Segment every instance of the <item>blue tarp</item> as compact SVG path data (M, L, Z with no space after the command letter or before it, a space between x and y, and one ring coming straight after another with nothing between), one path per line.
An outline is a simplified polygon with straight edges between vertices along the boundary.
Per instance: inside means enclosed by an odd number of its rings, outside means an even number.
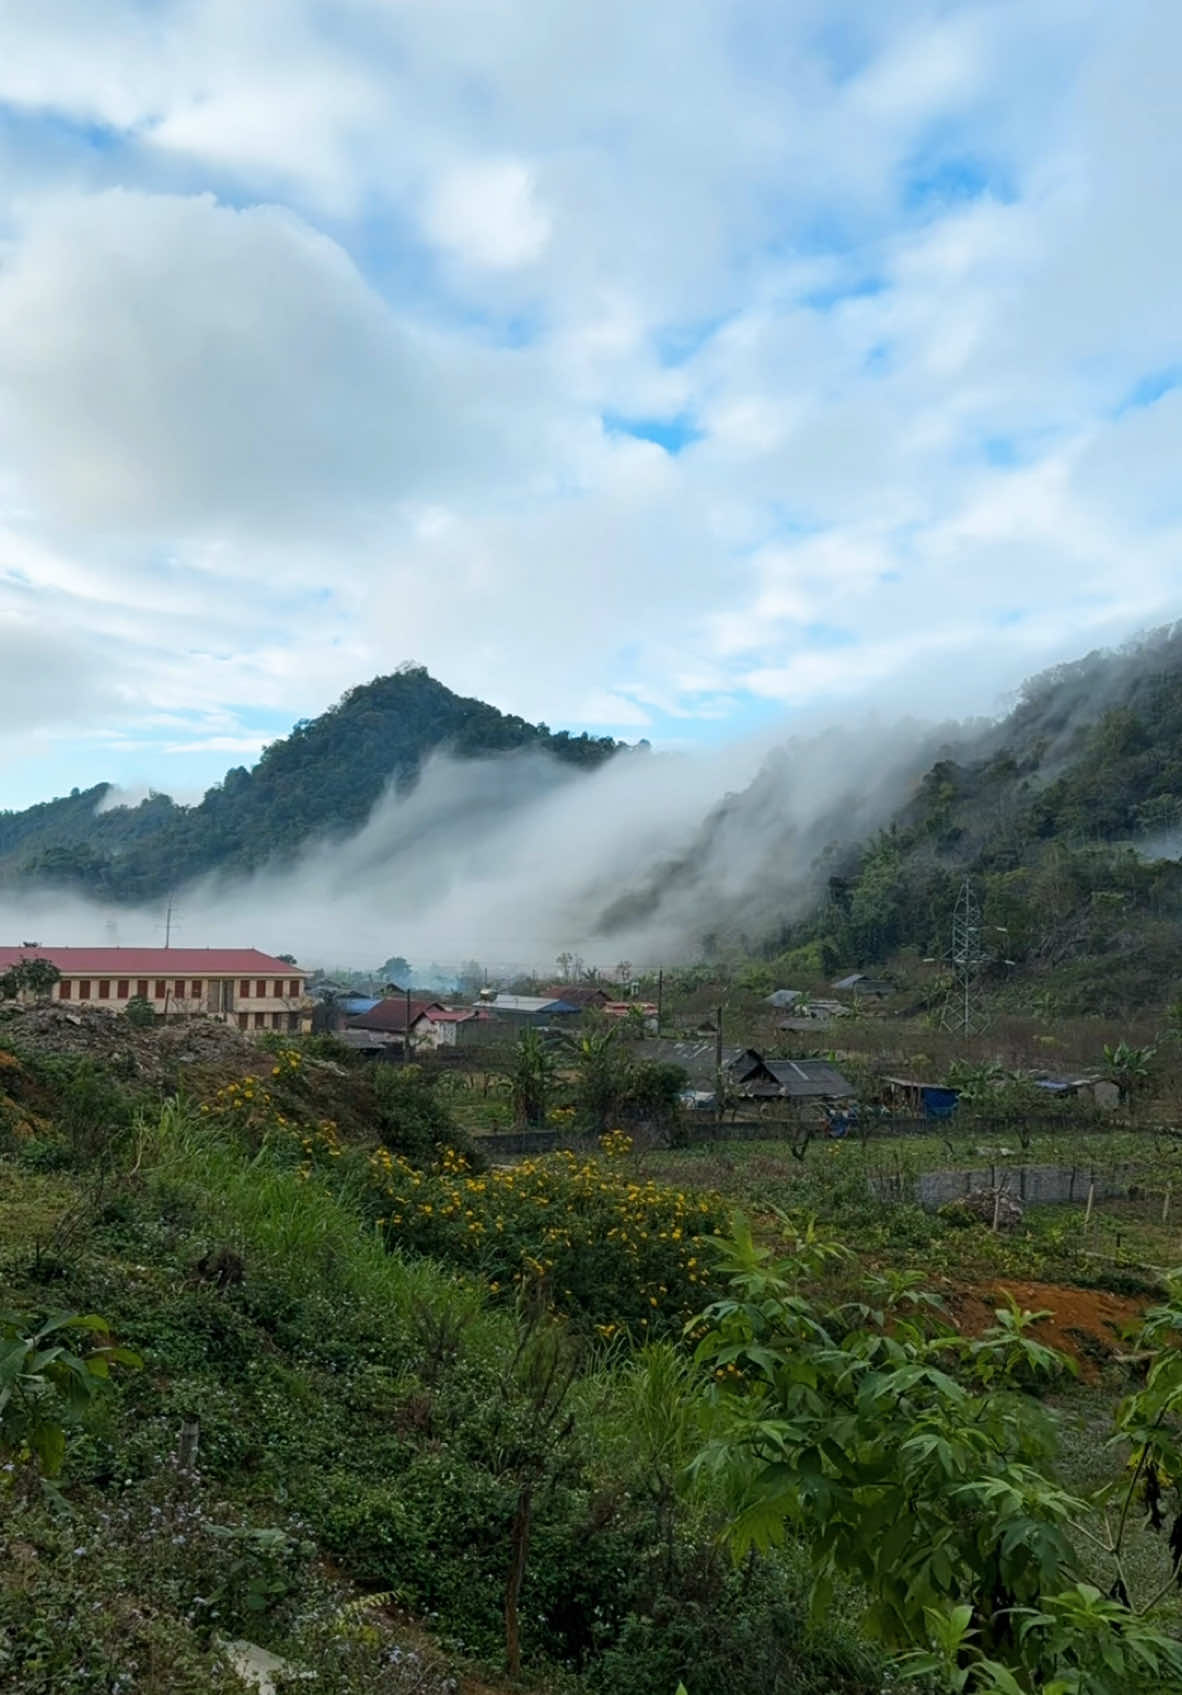
M932 1119L945 1119L951 1117L955 1111L958 1099L958 1091L954 1089L925 1085L920 1090L925 1116Z

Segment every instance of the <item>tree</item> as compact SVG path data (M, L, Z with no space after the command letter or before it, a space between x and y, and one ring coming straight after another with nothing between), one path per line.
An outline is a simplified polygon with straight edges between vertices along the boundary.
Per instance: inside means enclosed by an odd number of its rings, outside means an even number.
M576 1109L594 1130L601 1133L607 1128L609 1119L626 1091L627 1071L618 1047L616 1026L600 1029L591 1029L564 1038L574 1076L574 1097Z
M1054 1428L1032 1387L1066 1369L1068 1361L1032 1339L1029 1327L1043 1315L1020 1311L1012 1299L982 1338L968 1339L941 1321L938 1301L905 1272L868 1279L859 1298L826 1310L806 1291L829 1261L845 1253L808 1229L780 1261L756 1244L744 1219L736 1216L717 1269L728 1281L727 1293L701 1315L697 1361L708 1371L715 1432L695 1464L719 1479L733 1504L729 1537L736 1556L798 1534L812 1563L814 1608L825 1610L839 1581L856 1581L868 1596L867 1624L918 1675L939 1676L943 1688L993 1695L1156 1695L1182 1678L1182 1644L1152 1622L1155 1609L1176 1584L1182 1564L1182 1513L1174 1519L1163 1578L1135 1603L1121 1557L1132 1506L1140 1493L1164 1529L1160 1506L1167 1481L1182 1474L1182 1355L1171 1344L1182 1319L1182 1285L1173 1286L1170 1305L1150 1313L1142 1338L1153 1362L1145 1385L1118 1410L1117 1434L1134 1445L1134 1468L1099 1538L1091 1520L1094 1504L1071 1495L1048 1475ZM1085 1537L1108 1559L1113 1588L1107 1599L1088 1581L1075 1547Z
M687 1086L686 1073L681 1066L668 1062L641 1060L628 1066L623 1078L623 1093L618 1104L622 1115L630 1120L648 1122L671 1132L679 1124L681 1113L681 1097Z
M1108 1080L1117 1086L1122 1103L1128 1104L1135 1094L1146 1087L1150 1079L1156 1051L1155 1047L1135 1047L1123 1039L1114 1045L1106 1043L1103 1050L1105 1074Z
M392 983L405 985L413 975L412 968L404 956L390 956L379 969L378 975L383 983Z
M54 985L60 980L60 970L49 960L39 956L20 961L0 977L0 997L7 999L20 998L27 994L38 1000L49 997Z
M544 1124L549 1099L556 1073L555 1055L545 1038L537 1029L524 1028L511 1052L506 1072L515 1122L526 1127L535 1127Z
M58 1475L66 1452L68 1430L81 1424L116 1363L134 1369L143 1364L138 1355L111 1342L107 1321L95 1315L58 1315L33 1328L29 1318L0 1312L0 1459L10 1464L35 1460L45 1478Z
M494 1467L513 1487L513 1510L509 1538L510 1553L504 1600L506 1660L510 1678L521 1676L519 1605L526 1572L536 1499L546 1486L555 1482L564 1468L567 1448L575 1427L574 1415L566 1406L579 1369L579 1353L568 1329L550 1316L538 1291L527 1292L517 1312L518 1344L505 1379L499 1403L492 1456Z

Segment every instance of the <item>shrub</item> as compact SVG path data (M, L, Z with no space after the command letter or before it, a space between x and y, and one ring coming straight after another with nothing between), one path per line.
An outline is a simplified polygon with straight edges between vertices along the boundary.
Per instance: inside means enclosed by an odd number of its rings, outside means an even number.
M133 1103L124 1089L113 1080L109 1072L88 1059L47 1061L47 1070L57 1093L56 1122L77 1164L89 1164L114 1154L130 1130L134 1114Z
M126 1018L133 1027L140 1029L153 1028L156 1022L156 1015L150 1000L139 995L129 998L125 1011Z
M680 1683L693 1695L725 1690L728 1695L836 1695L845 1692L873 1695L884 1687L881 1658L857 1642L853 1629L829 1618L823 1626L809 1626L808 1573L792 1548L751 1562L739 1571L712 1547L697 1549L692 1546L679 1549L675 1580L664 1593L646 1597L632 1581L627 1616L590 1671L590 1686L606 1695L648 1695L655 1690L675 1691Z
M475 1155L465 1133L456 1123L440 1094L437 1078L416 1065L378 1065L374 1077L378 1134L385 1148L414 1161L433 1160L444 1147L460 1148L471 1163L475 1163Z
M645 1335L680 1326L703 1301L704 1239L719 1229L722 1213L713 1197L690 1195L649 1181L630 1181L607 1163L565 1152L478 1175L462 1155L448 1149L439 1163L426 1172L382 1148L370 1158L371 1181L381 1202L386 1241L461 1267L487 1279L496 1293L541 1280L559 1310L595 1325L604 1336L628 1326Z

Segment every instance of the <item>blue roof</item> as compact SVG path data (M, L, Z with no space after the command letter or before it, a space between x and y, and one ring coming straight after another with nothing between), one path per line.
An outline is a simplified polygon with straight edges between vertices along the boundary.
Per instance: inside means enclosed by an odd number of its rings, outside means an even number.
M340 1009L350 1015L359 1015L369 1011L378 1004L378 997L358 995L341 996L337 1003Z

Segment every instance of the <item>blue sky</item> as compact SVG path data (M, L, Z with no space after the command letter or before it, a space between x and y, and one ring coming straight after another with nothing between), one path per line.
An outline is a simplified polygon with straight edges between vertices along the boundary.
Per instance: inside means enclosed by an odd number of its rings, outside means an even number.
M1173 83L1182 17L1166 0L899 0L878 8L848 0L563 0L157 0L44 0L7 18L0 68L0 808L106 779L190 796L354 684L412 658L459 690L538 720L671 744L713 744L809 715L992 710L1027 672L1177 614L1182 328L1176 309L1182 136Z

